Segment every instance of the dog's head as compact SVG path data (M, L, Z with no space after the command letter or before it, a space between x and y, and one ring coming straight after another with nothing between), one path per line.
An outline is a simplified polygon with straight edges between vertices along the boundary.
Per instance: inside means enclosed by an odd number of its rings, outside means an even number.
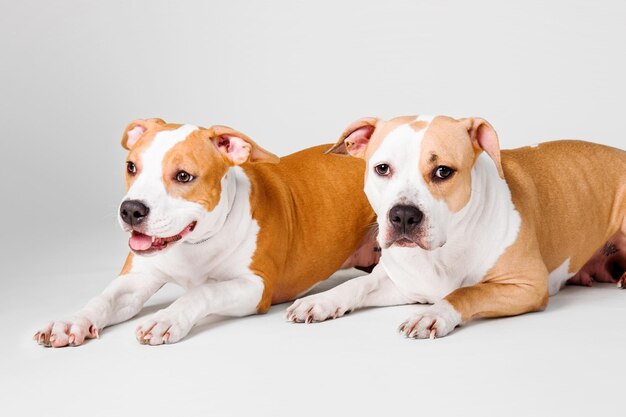
M218 229L224 223L229 207L229 191L226 186L229 168L248 162L263 162L278 163L278 158L260 147L245 135L233 129L223 126L204 128L189 125L169 124L160 119L134 120L127 126L122 139L122 146L129 151L126 161L126 194L119 208L119 222L123 229L131 234L129 245L133 252L140 255L147 255L160 252L184 240L192 241Z
M431 117L404 116L385 121L375 118L363 118L351 124L343 133L338 141L328 152L351 155L366 160L365 192L378 217L379 229L378 241L382 248L418 246L426 250L437 249L445 244L452 217L466 206L472 194L472 169L480 153L484 151L491 157L499 175L503 178L497 134L489 123L479 118L455 119L444 116Z

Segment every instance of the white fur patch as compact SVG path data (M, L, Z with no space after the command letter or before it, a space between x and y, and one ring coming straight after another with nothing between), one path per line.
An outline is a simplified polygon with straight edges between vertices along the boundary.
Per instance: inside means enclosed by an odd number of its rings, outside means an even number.
M569 269L571 258L567 258L558 268L550 272L549 276L548 287L550 296L554 295L559 292L570 278L576 274L571 272L570 273Z
M206 211L202 205L182 199L173 197L168 194L163 181L163 158L175 145L183 141L194 131L199 129L195 126L185 125L174 130L158 132L151 144L140 156L141 171L137 174L137 178L127 193L123 200L140 200L150 209L150 213L142 227L142 233L153 236L164 237L176 235L194 220L203 215ZM120 224L128 231L128 226L119 218Z
M447 300L441 300L425 310L412 316L399 326L399 331L409 338L417 338L422 339L440 337L445 336L454 330L461 322L461 316Z
M166 249L150 257L134 256L130 271L114 280L104 291L68 320L54 322L35 335L40 344L59 346L82 343L86 337L95 337L102 328L129 319L139 312L145 302L165 283L172 282L190 290L168 307L145 319L137 331L137 338L142 343L154 345L175 342L183 338L198 321L208 315L244 316L256 313L264 288L263 279L251 271L250 266L256 247L259 225L253 218L250 202L251 183L241 167L231 167L221 181L220 201L210 213L202 205L168 195L162 180L163 175L162 160L168 151L197 128L186 125L172 131L159 132L149 147L141 156L141 170L125 199L139 199L150 207L147 234L169 236L177 233L193 220L198 221L195 230Z
M417 132L407 124L399 126L390 132L383 143L370 158L368 162L368 169L373 170L375 166L384 163L390 166L391 176L368 175L364 190L374 210L378 214L379 231L378 242L384 248L388 247L388 236L392 230L388 217L389 210L394 206L400 204L409 204L418 207L424 214L428 227L428 235L426 239L428 246L437 247L446 241L445 226L451 214L445 202L435 199L430 192L427 185L418 169L421 156L421 146L423 138L428 129L429 125ZM432 120L432 116L420 116L417 120L429 122Z
M487 154L480 154L472 171L472 194L466 206L456 213L449 212L445 203L435 200L426 187L419 170L420 142L426 129L416 132L406 126L401 126L392 132L372 157L372 165L384 162L397 169L395 179L384 183L385 179L369 174L365 188L369 199L378 216L381 230L384 234L388 210L394 204L405 201L416 205L424 211L425 216L433 219L431 240L435 243L446 242L443 246L429 251L418 248L405 248L392 246L382 252L381 263L391 279L405 295L415 302L426 303L435 303L457 288L476 284L482 280L487 272L517 237L522 219L513 204L507 182L500 178L496 168Z

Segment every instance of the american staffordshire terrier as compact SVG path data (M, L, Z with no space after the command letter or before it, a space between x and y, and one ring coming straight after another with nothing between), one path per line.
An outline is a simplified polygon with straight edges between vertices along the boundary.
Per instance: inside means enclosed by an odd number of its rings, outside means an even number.
M375 217L362 191L363 183L357 179L361 176L364 162L323 153L330 145L314 147L280 159L259 146L244 134L224 126L204 128L189 125L169 124L160 119L136 120L127 127L121 145L130 151L126 161L126 194L120 206L119 219L122 228L130 234L129 245L131 251L119 276L98 296L89 301L85 307L65 320L51 322L35 334L34 339L41 345L57 347L82 344L87 338L97 337L104 327L130 319L137 314L148 299L167 282L177 283L189 290L172 304L143 321L135 332L140 343L154 345L178 342L200 319L213 314L239 316L267 312L271 304L292 300L343 267L368 266L377 262L374 233L370 233Z
M399 330L409 338L444 337L458 325L474 318L510 316L543 309L547 304L549 294L553 294L580 269L598 247L616 232L626 233L626 151L581 141L559 141L500 152L497 134L488 122L479 118L455 119L443 116L431 117L397 117L388 121L371 118L361 119L350 125L330 152L350 155L366 160L365 192L378 217L378 241L383 250L381 261L370 275L357 278L326 292L297 300L287 311L287 319L297 322L323 321L359 307L420 303L434 304L402 323Z

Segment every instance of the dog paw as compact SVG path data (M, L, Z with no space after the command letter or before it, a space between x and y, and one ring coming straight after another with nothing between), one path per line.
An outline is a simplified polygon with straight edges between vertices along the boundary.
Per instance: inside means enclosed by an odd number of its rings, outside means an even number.
M442 300L420 313L414 315L401 324L398 329L401 334L408 338L419 339L442 337L453 331L456 326L460 324L461 320L460 314L453 308L451 304L444 300Z
M188 334L192 326L187 324L186 321L177 315L166 310L161 310L150 317L137 327L136 332L136 339L142 344L156 345L176 343Z
M317 294L296 300L286 311L285 317L288 321L298 323L306 323L319 322L340 317L347 313L347 308L342 307L335 301L326 297L322 294Z
M77 317L64 321L57 321L51 322L42 329L36 332L33 338L39 345L51 347L78 346L84 343L85 340L99 337L99 330L87 319L83 317Z

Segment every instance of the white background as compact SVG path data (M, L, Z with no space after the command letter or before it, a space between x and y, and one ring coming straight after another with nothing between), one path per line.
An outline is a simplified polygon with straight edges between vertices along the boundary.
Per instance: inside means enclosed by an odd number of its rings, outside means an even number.
M153 348L138 345L133 338L134 322L104 330L102 339L76 349L41 349L28 339L45 321L65 316L101 289L121 268L128 238L118 229L115 216L123 191L124 152L119 143L124 126L135 118L160 117L173 122L232 125L279 155L333 140L352 120L364 116L392 117L403 114L441 114L485 117L496 127L503 147L509 148L557 138L582 138L624 148L624 98L626 94L626 4L622 1L257 1L202 1L110 0L105 2L0 0L0 115L2 122L0 181L2 239L0 245L0 318L4 327L0 361L1 407L14 414L137 413L156 415L188 410L190 416L205 410L213 415L294 415L385 414L389 411L498 415L620 415L621 381L626 370L621 357L626 347L626 295L610 288L567 290L553 299L547 312L509 319L477 322L435 342L403 340L393 332L415 306L370 310L315 326L290 326L281 321L285 305L275 307L269 315L204 325L179 345ZM149 311L174 299L175 288L153 300ZM599 167L598 175L606 175L608 167Z

